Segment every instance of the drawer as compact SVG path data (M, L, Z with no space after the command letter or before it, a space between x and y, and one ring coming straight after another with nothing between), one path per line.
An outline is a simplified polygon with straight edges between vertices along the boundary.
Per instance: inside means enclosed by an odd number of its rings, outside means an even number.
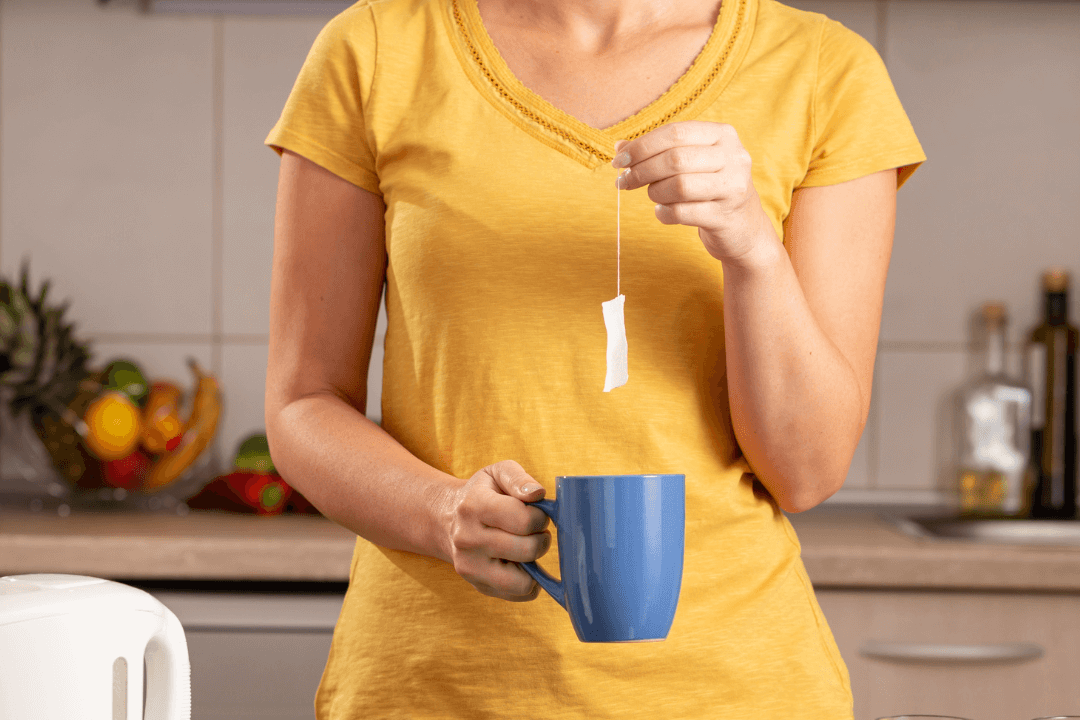
M896 714L945 714L980 720L1028 720L1042 716L1080 714L1080 596L953 592L899 592L826 590L816 593L851 675L856 720L866 720Z
M191 667L192 717L201 720L301 720L314 718L314 697L329 651L332 634L343 599L342 594L243 593L180 591L147 589L176 614L185 630Z

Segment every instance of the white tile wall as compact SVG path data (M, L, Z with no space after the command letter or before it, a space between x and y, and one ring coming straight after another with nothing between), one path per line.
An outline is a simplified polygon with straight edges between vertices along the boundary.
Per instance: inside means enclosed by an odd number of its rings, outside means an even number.
M1065 264L1080 277L1080 207L1076 189L1080 184L1080 14L1080 4L1067 2L1004 2L977 0L907 0L889 3L886 63L929 159L900 192L896 239L884 311L882 339L886 341L924 341L955 342L964 338L967 315L985 298L1006 301L1016 320L1017 332L1034 322L1038 313L1038 274L1050 263Z
M34 274L51 276L59 296L71 296L83 329L92 332L208 333L211 322L210 264L211 260L211 28L208 20L143 16L131 8L103 6L93 0L5 0L0 6L0 207L0 270L13 275L22 257L31 257Z
M856 489L861 490L871 487L873 475L870 446L874 439L874 433L875 425L869 420L866 428L863 433L856 450L846 479L842 490L848 491Z
M1080 6L1073 3L908 0L888 3L886 61L894 83L928 155L928 161L900 192L896 237L883 315L880 384L880 450L874 478L876 488L933 488L954 493L948 466L952 458L944 395L977 368L965 344L973 339L971 317L985 300L1005 301L1012 319L1007 336L1014 343L1021 341L1040 314L1039 275L1047 265L1062 264L1080 278L1080 204L1068 199L1080 179L1080 141L1074 129L1080 121ZM1018 375L1020 367L1014 356L1009 370Z
M952 395L965 379L966 353L958 351L902 351L883 352L878 362L878 450L875 471L876 488L898 490L945 489L950 457L951 430L949 405Z
M385 301L385 292L384 299L380 306L368 375L368 388L366 406L366 416L376 422L381 422L381 399L382 369L384 357L384 346L387 324Z
M174 373L187 383L183 358L192 353L220 373L227 399L219 452L228 459L240 437L261 428L273 214L278 158L262 145L314 37L328 17L250 17L166 16L142 14L133 0L1 0L0 5L0 272L12 276L22 256L30 256L35 277L51 277L57 297L69 297L81 330L95 340L99 359L130 353L153 373ZM1037 319L1039 271L1051 264L1065 264L1080 278L1080 203L1075 201L1080 174L1080 3L1025 0L794 0L790 4L834 17L872 42L881 54L930 159L900 193L896 239L888 284L871 415L839 500L870 497L915 498L950 490L942 475L949 449L942 410L946 395L972 370L970 317L985 299L1003 299L1011 311L1014 344ZM370 372L368 416L379 419L383 314Z
M228 344L223 349L221 379L222 387L227 389L221 427L219 431L218 440L223 459L227 462L233 458L241 440L250 433L260 431L264 428L264 396L267 362L267 345L260 343L247 344Z
M223 275L223 328L225 333L248 333L265 335L267 331L273 237L274 206L280 158L262 143L278 117L298 72L315 37L325 23L325 18L235 17L224 21L223 147L224 219Z

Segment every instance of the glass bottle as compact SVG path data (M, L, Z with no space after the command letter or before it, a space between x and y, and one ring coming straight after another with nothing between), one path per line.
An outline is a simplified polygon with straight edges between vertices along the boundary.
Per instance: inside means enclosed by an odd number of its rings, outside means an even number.
M1009 377L1005 371L1005 332L1006 316L1004 306L997 303L986 303L982 309L987 341L982 374L962 387L959 397L959 457L958 478L961 514L989 516L1021 516L1027 509L1027 488L1025 481L1029 464L1031 403L1032 393L1026 385Z
M1077 473L1076 381L1077 371L1076 364L1080 331L1068 322L1068 272L1053 268L1043 275L1044 305L1044 321L1032 331L1027 353L1029 381L1034 393L1032 440L1032 469L1034 484L1030 505L1030 517L1067 519L1076 517Z

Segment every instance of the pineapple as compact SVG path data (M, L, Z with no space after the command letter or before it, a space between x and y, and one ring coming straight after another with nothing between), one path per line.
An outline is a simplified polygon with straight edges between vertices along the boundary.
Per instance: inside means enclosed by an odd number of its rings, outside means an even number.
M24 261L21 269L19 286L15 287L0 278L0 388L15 418L28 411L34 429L50 454L56 467L65 478L73 482L80 480L87 469L85 453L81 449L78 435L84 432L81 414L100 386L87 367L90 356L88 344L78 342L72 335L73 326L62 319L68 305L54 306L46 302L49 284L46 280L34 294L30 292L28 264Z

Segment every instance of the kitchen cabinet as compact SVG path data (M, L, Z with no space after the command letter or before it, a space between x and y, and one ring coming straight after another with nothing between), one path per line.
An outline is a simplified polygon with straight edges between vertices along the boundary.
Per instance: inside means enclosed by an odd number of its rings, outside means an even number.
M976 720L1030 720L1037 717L1080 713L1080 594L819 589L816 593L851 675L856 720L866 720L903 713L949 714ZM192 670L192 717L201 720L295 720L314 717L313 699L329 651L331 636L345 594L342 584L327 582L325 591L313 592L310 584L297 584L303 591L247 592L234 589L228 592L145 588L176 613L185 628Z
M263 592L228 591L146 589L174 612L185 629L191 666L192 718L199 720L301 720L314 718L314 697L329 651L332 633L345 594L334 584L323 592Z
M1080 713L1080 594L937 591L902 591L819 589L816 594L851 675L856 720L867 720L897 714L944 714L979 720L1028 720L1039 717Z
M906 535L876 509L820 508L790 516L801 544L803 561L852 676L857 720L869 720L899 712L950 713L975 720L1020 720L1065 713L1080 714L1080 547L1030 546L931 540ZM42 572L86 574L144 587L174 610L186 629L192 663L194 720L263 718L297 720L313 717L313 697L327 657L333 629L347 585L355 535L324 518L312 516L255 517L206 512L177 517L149 514L74 513L67 517L9 510L0 512L0 575ZM894 656L912 643L975 646L1026 643L1040 646L1041 657L994 663L868 657L861 652L872 642L909 644L884 646ZM910 510L893 508L889 514L908 515Z

